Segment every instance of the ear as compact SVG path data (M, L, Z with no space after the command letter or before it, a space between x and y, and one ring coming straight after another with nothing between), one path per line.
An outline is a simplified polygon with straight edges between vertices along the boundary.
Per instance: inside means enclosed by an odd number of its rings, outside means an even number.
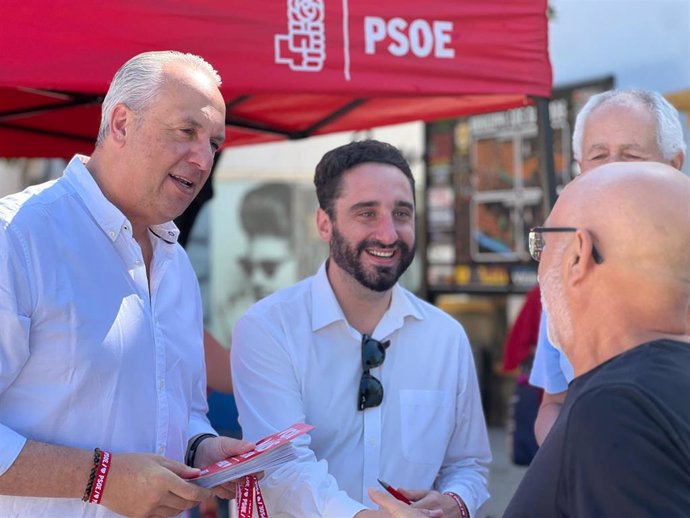
M121 103L116 105L113 109L109 123L110 124L109 133L115 143L121 146L125 144L131 120L132 120L133 114L126 105Z
M669 163L671 166L679 170L682 170L682 168L684 161L684 155L682 151L679 151Z
M329 243L331 239L332 233L332 224L331 220L329 216L322 208L318 208L316 214L316 222L318 234L322 241Z
M566 250L567 263L566 282L572 286L579 284L586 278L596 266L598 266L593 255L593 241L589 232L585 230L577 230L575 233L575 238L572 245Z

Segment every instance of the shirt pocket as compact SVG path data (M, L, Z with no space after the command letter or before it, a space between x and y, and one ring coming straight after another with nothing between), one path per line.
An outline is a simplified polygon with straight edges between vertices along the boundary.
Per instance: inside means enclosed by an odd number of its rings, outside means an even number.
M447 444L453 430L454 416L452 408L452 391L436 390L400 390L401 416L401 443L403 456L407 461L420 464L432 464L440 466L447 448Z

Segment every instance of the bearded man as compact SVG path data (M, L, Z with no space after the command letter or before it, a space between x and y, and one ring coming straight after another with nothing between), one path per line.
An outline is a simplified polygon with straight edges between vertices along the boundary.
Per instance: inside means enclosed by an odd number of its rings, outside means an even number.
M318 233L330 246L329 257L314 276L261 300L240 319L233 332L232 374L244 438L260 438L301 420L316 426L308 436L295 440L299 459L267 473L260 484L271 516L361 518L390 516L385 510L375 510L366 490L381 478L401 489L414 506L435 517L471 517L488 498L486 469L491 457L471 348L462 326L448 315L402 288L397 281L413 260L415 252L415 188L411 169L398 149L386 143L369 140L344 145L326 153L317 166L314 181L319 202L316 219Z

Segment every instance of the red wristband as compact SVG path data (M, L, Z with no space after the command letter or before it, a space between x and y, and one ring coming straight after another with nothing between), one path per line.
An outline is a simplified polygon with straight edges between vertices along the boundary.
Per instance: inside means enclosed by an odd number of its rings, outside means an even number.
M456 494L452 492L444 492L443 494L451 497L455 502L459 508L461 518L469 518L469 512L465 504L460 497Z
M98 465L89 498L89 503L100 504L105 486L108 473L110 468L111 454L106 451L101 451L100 459Z

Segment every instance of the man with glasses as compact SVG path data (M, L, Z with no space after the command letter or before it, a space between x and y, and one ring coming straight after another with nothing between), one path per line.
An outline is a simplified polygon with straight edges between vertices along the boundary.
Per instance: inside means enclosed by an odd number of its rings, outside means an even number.
M686 148L677 111L657 92L637 90L612 90L591 97L578 114L573 133L573 153L582 174L600 165L611 162L654 161L665 163L677 169L682 167ZM573 370L567 358L549 338L547 331L547 312L543 311L537 347L530 379L530 384L544 389L544 395L535 423L535 435L539 445L543 442L555 420L565 399L569 382L573 379ZM541 239L541 235L537 233L534 238Z
M549 332L571 360L576 378L569 385L567 400L549 436L538 451L503 516L507 518L577 518L588 517L687 518L690 507L690 389L690 341L687 318L690 301L690 178L665 164L647 162L607 164L570 183L561 194L544 227L533 231L529 249L538 264L543 303L549 314ZM423 518L408 507L377 491L372 497L398 518Z
M261 486L271 517L326 517L339 518L389 516L386 512L373 510L367 491L379 478L402 490L417 508L436 511L436 516L461 518L476 515L476 509L487 500L487 466L491 458L470 344L461 326L448 315L415 297L396 282L413 260L415 249L415 206L414 181L410 168L397 148L371 139L329 150L317 166L314 181L320 206L316 214L317 232L330 246L329 256L316 275L257 302L238 322L233 333L232 372L241 423L246 438L259 438L302 420L316 426L307 438L297 440L299 460L266 474Z

